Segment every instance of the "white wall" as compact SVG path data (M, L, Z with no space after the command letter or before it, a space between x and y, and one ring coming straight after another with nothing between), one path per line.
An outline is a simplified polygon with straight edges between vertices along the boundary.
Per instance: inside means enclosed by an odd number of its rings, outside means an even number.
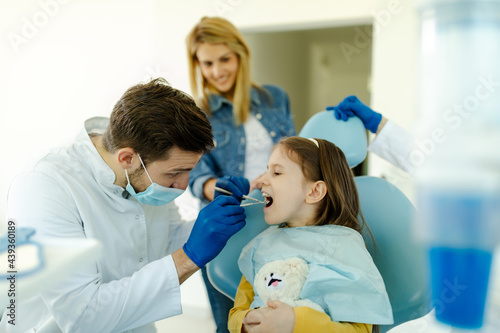
M396 0L377 0L374 21L375 28L373 43L372 74L372 97L371 104L372 108L398 124L413 134L417 115L416 105L417 97L416 85L417 81L418 39L418 19L414 1ZM411 200L415 201L414 184L414 179L404 172L391 165L370 152L369 157L370 163L369 174L384 177L400 188Z
M25 161L47 148L72 139L86 118L95 115L106 116L125 89L143 79L148 73L148 66L153 65L153 37L150 32L153 28L151 1L121 1L120 7L115 4L119 2L81 1L68 1L64 4L54 0L26 1L19 2L2 1L0 12L1 31L0 94L2 159L0 187L2 220L5 214L5 199L9 183Z

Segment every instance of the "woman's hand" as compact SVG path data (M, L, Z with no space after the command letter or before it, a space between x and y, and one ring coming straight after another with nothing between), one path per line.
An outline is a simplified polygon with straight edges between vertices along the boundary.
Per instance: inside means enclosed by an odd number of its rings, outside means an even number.
M264 307L248 312L243 322L242 332L255 333L292 333L295 325L295 313L292 307L280 301L275 300L267 302L268 307Z
M252 181L250 183L250 188L249 193L250 193L255 189L261 189L262 187L262 183L261 178L266 174L264 173L260 175Z

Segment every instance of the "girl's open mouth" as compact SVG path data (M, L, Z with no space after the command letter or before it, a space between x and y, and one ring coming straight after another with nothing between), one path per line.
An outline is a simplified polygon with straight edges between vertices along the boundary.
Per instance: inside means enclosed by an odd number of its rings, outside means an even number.
M271 206L273 202L273 198L269 195L266 193L262 193L262 194L265 198L266 205L265 206L266 208Z

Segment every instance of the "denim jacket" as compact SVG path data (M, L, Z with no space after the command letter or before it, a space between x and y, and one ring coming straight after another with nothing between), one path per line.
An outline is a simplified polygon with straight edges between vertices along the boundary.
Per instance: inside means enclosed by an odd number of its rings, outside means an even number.
M215 148L209 153L203 155L199 163L190 173L189 186L194 196L201 199L203 205L208 203L203 194L203 184L211 178L218 178L226 175L243 176L245 169L246 138L243 124L235 128L232 103L220 95L214 94L209 96L209 104L212 114L209 118L213 129ZM263 87L272 95L271 106L254 87L251 91L251 104L250 111L254 116L266 129L275 145L282 137L295 135L296 133L290 109L288 96L284 90L279 87L265 84Z

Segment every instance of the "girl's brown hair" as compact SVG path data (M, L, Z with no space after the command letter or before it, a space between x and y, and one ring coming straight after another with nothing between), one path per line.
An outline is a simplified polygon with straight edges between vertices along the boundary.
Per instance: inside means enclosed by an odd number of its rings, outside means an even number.
M251 87L255 88L261 93L265 90L251 81L250 68L250 50L242 35L234 25L225 19L218 17L203 17L199 23L193 28L187 37L187 44L189 74L192 96L199 102L202 109L210 116L211 112L208 102L208 96L212 93L219 93L216 89L208 84L207 80L202 76L196 53L200 44L204 43L217 44L226 44L238 57L239 63L234 90L233 105L233 112L235 119L237 125L244 123L247 119L250 108L250 95Z
M327 192L316 212L315 225L322 225L331 224L343 226L351 228L361 233L361 230L366 227L367 231L375 247L375 242L361 211L357 189L352 171L341 149L334 144L326 140L320 139L309 139L295 136L286 138L280 140L279 145L285 147L288 157L300 165L305 178L310 181L324 181L327 188ZM372 333L379 333L379 329L378 325L372 325Z
M357 189L352 172L341 149L327 140L317 139L312 140L299 137L289 137L282 139L279 143L281 146L285 147L289 158L300 165L305 178L313 182L322 181L326 184L327 192L325 197L320 204L316 212L315 225L335 224L348 227L360 232L363 226L359 221L358 217L361 216L364 225L364 220L361 215L360 206Z

